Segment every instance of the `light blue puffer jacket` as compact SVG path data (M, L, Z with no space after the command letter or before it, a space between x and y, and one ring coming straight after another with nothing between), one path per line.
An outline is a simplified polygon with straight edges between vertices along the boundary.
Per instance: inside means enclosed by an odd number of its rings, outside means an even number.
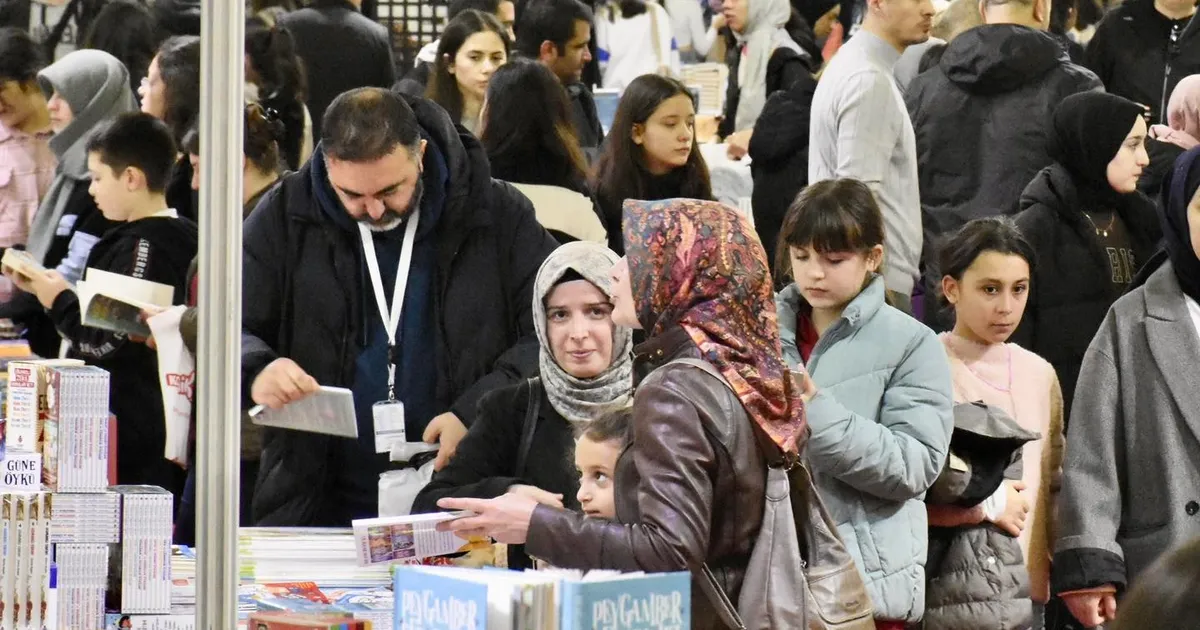
M884 303L884 280L879 275L852 301L815 347L807 366L819 392L806 409L811 434L806 453L817 488L866 581L877 619L917 622L923 616L928 530L924 494L937 478L947 456L953 424L951 371L943 348L930 328ZM794 284L776 296L784 356L792 367L801 362L796 342L796 315L804 300Z

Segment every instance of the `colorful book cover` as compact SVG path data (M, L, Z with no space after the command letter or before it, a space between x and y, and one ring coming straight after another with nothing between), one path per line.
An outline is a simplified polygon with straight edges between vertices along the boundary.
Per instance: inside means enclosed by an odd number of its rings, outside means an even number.
M327 612L331 610L330 602L313 582L300 582L296 583L288 583L259 585L258 592L254 597L258 610L304 613L316 613Z
M691 575L686 572L675 573L635 575L594 581L579 581L567 580L562 583L561 626L562 630L582 630L596 628L611 630L686 630L691 628Z

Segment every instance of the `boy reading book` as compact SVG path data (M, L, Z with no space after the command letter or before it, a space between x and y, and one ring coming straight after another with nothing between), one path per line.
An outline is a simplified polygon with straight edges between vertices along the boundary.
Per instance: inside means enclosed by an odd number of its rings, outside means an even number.
M118 223L91 249L86 267L174 287L174 303L183 303L188 267L198 248L198 227L167 207L164 193L176 155L176 145L166 125L143 112L118 116L97 128L87 144L90 193L105 218ZM110 408L117 418L119 484L151 484L179 493L185 472L163 457L165 436L164 417L155 351L123 334L82 325L79 298L59 273L49 271L18 280L24 290L35 293L70 346L69 355L111 372Z
M586 515L596 518L616 519L614 495L614 473L619 457L629 444L632 419L632 408L624 407L606 413L588 424L581 430L576 443L575 462L580 475L580 488L576 497Z

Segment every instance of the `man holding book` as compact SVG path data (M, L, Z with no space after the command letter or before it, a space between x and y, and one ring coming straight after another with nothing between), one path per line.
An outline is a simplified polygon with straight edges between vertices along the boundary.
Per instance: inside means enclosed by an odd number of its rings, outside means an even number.
M347 525L351 519L377 516L378 475L388 467L387 440L376 437L402 428L407 441L440 442L438 467L445 464L473 419L482 394L536 373L538 351L530 305L536 270L557 243L537 222L531 204L511 186L491 179L486 155L474 137L460 135L445 112L427 100L366 87L342 94L325 111L321 144L301 171L285 176L248 219L244 231L243 376L246 403L278 408L316 393L320 385L351 389L358 426L357 440L279 428L267 428L253 512L257 524L273 526Z

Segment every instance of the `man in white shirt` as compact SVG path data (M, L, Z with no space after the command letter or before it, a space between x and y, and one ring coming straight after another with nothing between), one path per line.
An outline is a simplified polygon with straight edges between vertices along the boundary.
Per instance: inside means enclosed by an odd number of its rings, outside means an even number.
M866 183L874 192L883 212L887 255L883 272L888 289L894 292L900 306L911 313L911 299L923 243L914 131L900 90L895 82L894 67L906 48L928 40L935 11L930 0L868 0L861 31L845 45L827 65L813 99L810 132L809 182L813 183L832 178L856 178Z

